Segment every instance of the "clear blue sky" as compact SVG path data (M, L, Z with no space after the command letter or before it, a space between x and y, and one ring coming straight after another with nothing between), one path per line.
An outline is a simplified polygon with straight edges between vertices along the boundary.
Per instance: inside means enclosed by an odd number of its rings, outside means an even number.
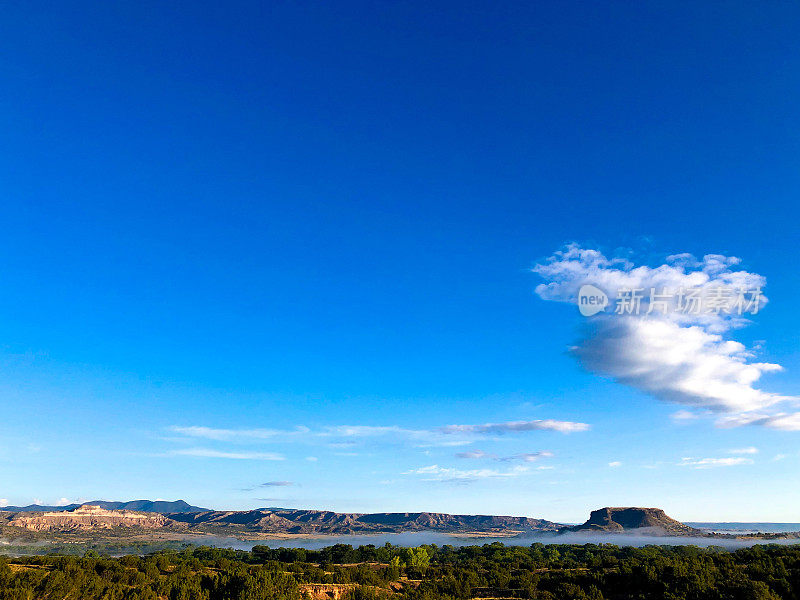
M568 353L581 324L574 306L545 301L533 292L542 281L530 268L573 241L611 255L626 247L641 265L659 266L669 254L740 256L742 269L765 276L770 302L749 327L727 334L757 351L757 361L781 364L785 371L764 376L758 388L789 396L800 396L800 280L797 275L800 135L800 7L797 3L697 2L437 2L234 2L11 2L0 21L0 191L0 497L12 504L82 499L179 498L220 509L278 505L353 511L416 510L527 515L577 521L600 505L660 505L680 519L800 521L800 432L753 425L725 429L706 417L680 422L669 417L685 407L587 370ZM548 420L589 424L585 432L543 430L454 436L442 426ZM699 470L681 461L744 456L742 463ZM526 462L519 454L551 453ZM729 454L753 446L758 454Z

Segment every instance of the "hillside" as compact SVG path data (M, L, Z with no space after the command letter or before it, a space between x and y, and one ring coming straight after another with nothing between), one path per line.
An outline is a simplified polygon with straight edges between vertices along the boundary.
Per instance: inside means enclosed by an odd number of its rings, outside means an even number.
M692 535L706 535L703 531L693 528L667 516L663 509L653 508L629 507L606 507L591 512L588 520L581 525L565 528L561 532L574 531L586 531L616 533L635 531L639 533L657 535L675 535L679 536Z

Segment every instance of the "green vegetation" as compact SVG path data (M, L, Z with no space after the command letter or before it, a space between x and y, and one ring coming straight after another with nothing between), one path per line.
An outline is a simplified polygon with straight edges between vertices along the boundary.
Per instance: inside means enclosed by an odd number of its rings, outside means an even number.
M576 599L698 599L739 600L800 599L800 546L765 545L730 552L720 548L701 549L691 546L618 547L611 545L541 545L519 547L494 544L458 548L429 546L409 549L389 545L353 547L341 544L318 550L256 547L250 552L201 547L175 551L167 550L144 556L131 555L114 558L91 551L80 557L57 555L0 558L0 600L24 600L45 599L72 600L104 599L109 600L294 600L332 598L351 600L374 600L393 597L397 600L422 600L487 598Z

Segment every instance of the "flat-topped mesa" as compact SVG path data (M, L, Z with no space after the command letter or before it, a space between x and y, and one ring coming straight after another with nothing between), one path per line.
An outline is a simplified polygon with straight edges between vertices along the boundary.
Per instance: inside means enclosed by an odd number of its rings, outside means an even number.
M694 535L705 535L702 531L691 527L669 517L662 509L656 508L628 507L607 507L590 512L590 517L584 524L563 529L562 531L591 531L609 533L635 532L640 534L659 535L675 535L679 536Z
M94 505L83 505L69 511L34 513L20 513L16 515L9 521L7 525L35 531L66 531L100 529L129 528L171 528L178 524L164 515L152 513L143 513L126 510L110 510Z

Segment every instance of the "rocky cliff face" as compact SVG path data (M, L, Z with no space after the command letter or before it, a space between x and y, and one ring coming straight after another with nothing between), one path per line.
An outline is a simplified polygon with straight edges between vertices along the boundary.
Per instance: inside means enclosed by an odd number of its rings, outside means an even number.
M584 524L563 529L563 531L591 531L613 533L618 533L638 530L638 533L648 533L654 535L703 535L704 533L667 516L662 509L654 508L628 507L607 507L591 512L590 517Z
M162 515L153 513L142 513L125 510L107 510L98 506L84 505L69 511L10 514L6 525L41 532L61 532L85 530L128 528L159 529L181 527L178 523Z

